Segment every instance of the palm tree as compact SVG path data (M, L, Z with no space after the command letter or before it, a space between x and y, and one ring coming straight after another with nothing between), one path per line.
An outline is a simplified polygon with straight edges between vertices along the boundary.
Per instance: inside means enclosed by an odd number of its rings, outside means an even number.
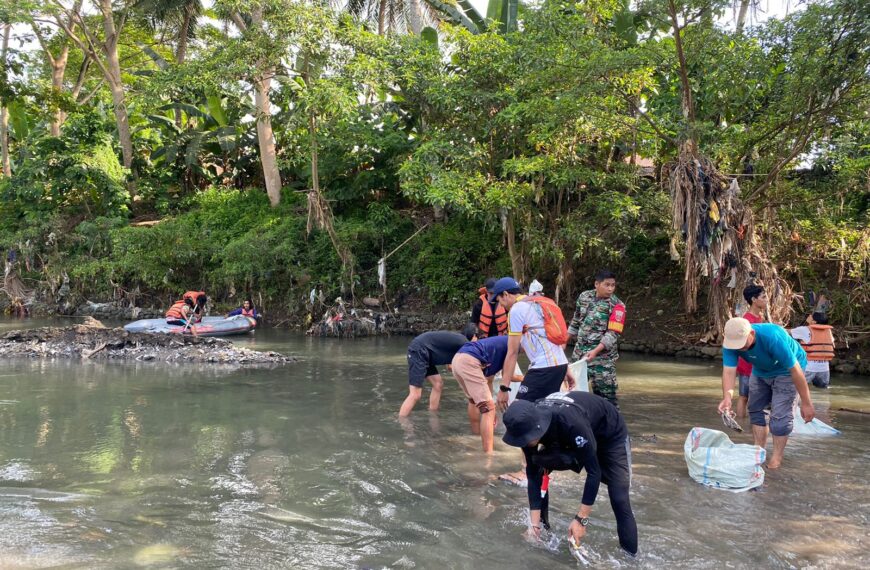
M177 63L184 63L189 42L195 38L199 19L203 11L203 6L201 0L141 0L135 4L136 10L141 13L154 28L163 27L174 31L176 45L175 54Z
M185 62L189 42L195 38L199 19L203 11L203 6L201 0L140 0L135 6L136 10L140 12L153 27L165 27L173 30L176 42L175 57L176 63L181 64ZM175 114L175 124L180 127L182 119L181 111L176 109Z
M348 0L345 9L350 13L363 20L377 24L378 34L382 35L393 32L409 32L419 36L424 25L432 25L439 21L438 13L424 0Z

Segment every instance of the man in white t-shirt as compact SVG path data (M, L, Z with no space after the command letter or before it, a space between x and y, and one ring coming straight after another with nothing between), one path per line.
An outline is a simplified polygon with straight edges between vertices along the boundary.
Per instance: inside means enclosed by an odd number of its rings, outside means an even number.
M541 308L536 302L529 301L527 296L523 294L519 284L511 277L503 277L496 282L490 299L498 301L508 312L508 350L502 374L502 379L497 400L498 409L503 412L508 408L510 386L513 379L520 347L525 352L530 362L529 370L523 377L515 399L534 402L560 390L562 382L568 377L569 387L573 388L574 382L568 373L568 361L563 348L549 341L544 330L544 320ZM525 483L525 470L504 475L500 478L519 485Z
M500 410L504 411L508 404L508 393L520 347L524 351L530 362L529 370L525 375L519 388L517 398L534 402L558 391L567 374L568 361L562 347L554 344L548 339L544 330L544 321L541 309L537 303L528 301L517 282L512 277L506 277L499 280L494 287L491 299L497 300L508 311L508 330L509 344L498 401Z

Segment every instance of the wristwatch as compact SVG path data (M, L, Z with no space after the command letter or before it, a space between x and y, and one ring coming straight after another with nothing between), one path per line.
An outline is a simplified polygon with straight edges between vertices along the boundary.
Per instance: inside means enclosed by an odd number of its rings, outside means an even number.
M573 519L582 524L580 525L584 527L588 526L589 522L589 521L588 517L580 517L579 515L575 515Z
M500 384L499 389L502 392L510 392L511 390L511 388Z

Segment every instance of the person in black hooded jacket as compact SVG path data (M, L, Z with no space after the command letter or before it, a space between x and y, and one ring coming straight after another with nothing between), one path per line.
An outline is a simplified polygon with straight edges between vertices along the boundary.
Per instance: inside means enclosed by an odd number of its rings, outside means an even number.
M578 546L585 535L591 512L601 483L607 484L611 506L616 517L619 540L621 547L633 556L638 552L637 526L630 503L631 460L628 430L618 410L604 398L585 392L553 393L537 402L518 400L510 405L503 418L507 430L503 440L507 444L522 448L526 457L531 528L530 536L539 537L542 527L549 528L547 517L548 494L541 492L545 477L550 471L567 470L579 472L585 468L587 475L580 507L569 527L569 536Z

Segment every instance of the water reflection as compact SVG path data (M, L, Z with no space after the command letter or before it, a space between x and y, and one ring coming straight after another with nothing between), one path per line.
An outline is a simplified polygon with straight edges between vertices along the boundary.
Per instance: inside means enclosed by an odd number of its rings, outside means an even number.
M305 356L302 362L280 369L218 369L197 367L58 362L6 362L0 378L0 567L105 567L490 568L577 567L562 543L553 551L528 545L520 539L526 514L525 491L494 482L495 475L515 466L517 451L500 443L486 464L479 453L479 440L467 433L464 401L456 384L448 378L442 412L418 411L401 423L394 416L406 392L404 339L329 341L262 330L242 341L254 347ZM632 563L618 554L612 515L600 496L587 546L592 566L707 568L712 567L867 567L867 560L867 416L839 411L841 407L870 410L870 391L862 380L837 377L830 393L812 392L825 420L845 432L838 439L794 439L784 468L768 475L762 491L735 495L701 487L688 479L681 446L691 426L720 427L715 410L718 370L714 363L620 360L625 413L634 438L635 475L632 499L640 527L642 556ZM557 539L563 536L583 489L581 476L560 473L552 485L552 515ZM750 442L749 435L734 435L735 441Z

